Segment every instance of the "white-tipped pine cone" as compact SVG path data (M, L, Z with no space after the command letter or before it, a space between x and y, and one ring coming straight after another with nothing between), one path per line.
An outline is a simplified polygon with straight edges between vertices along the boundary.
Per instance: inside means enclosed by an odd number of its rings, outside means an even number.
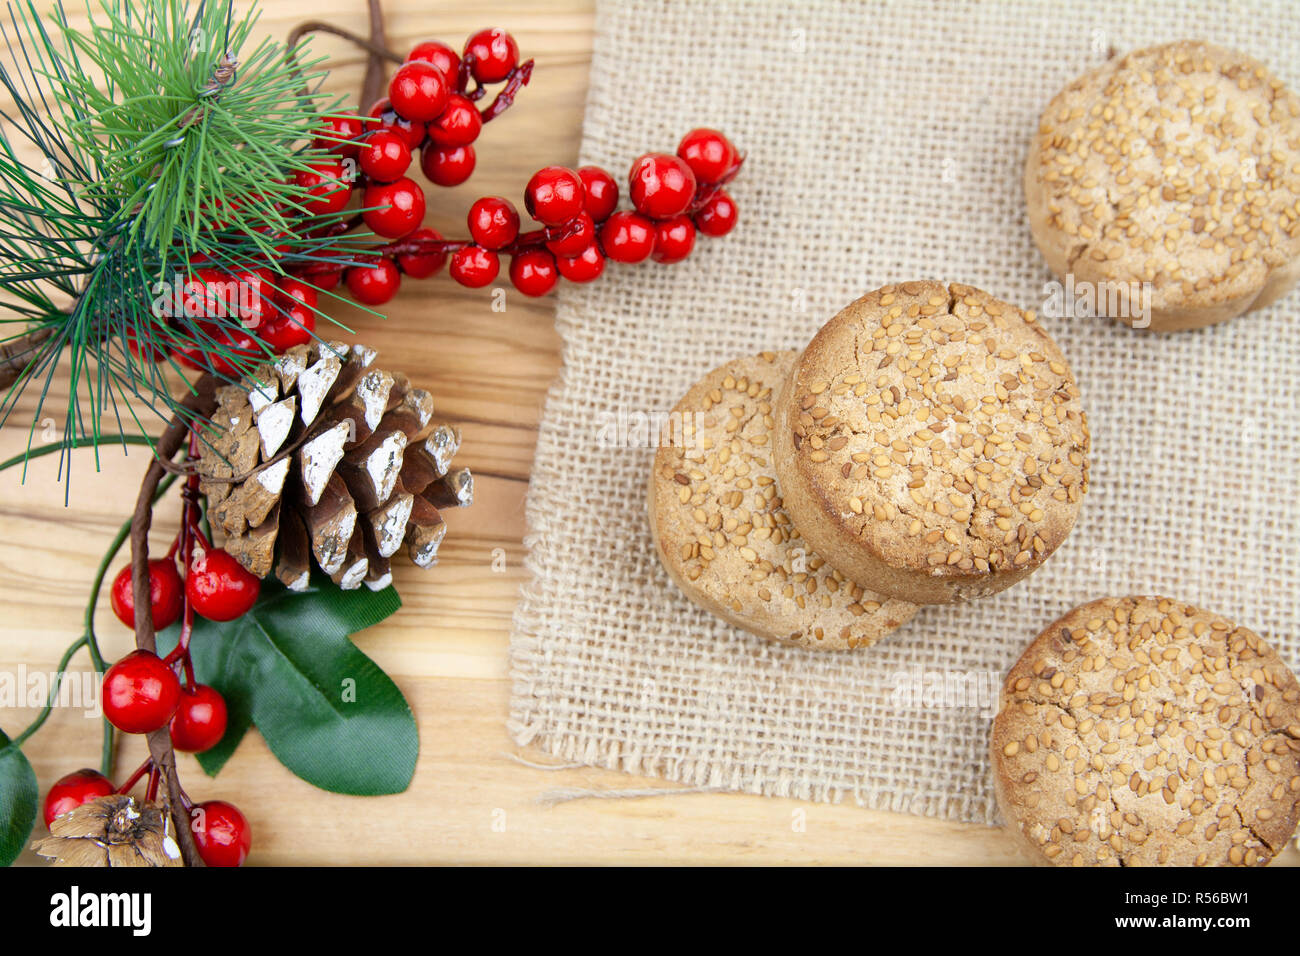
M199 459L200 489L208 498L211 524L226 535L224 546L248 571L262 578L272 572L290 590L306 588L312 560L345 590L365 584L377 591L391 583L390 557L405 544L412 561L420 567L432 567L446 529L438 510L472 503L472 477L467 469L449 470L461 440L458 428L432 423L433 403L430 393L413 387L404 375L372 367L376 352L360 345L318 344L295 347L236 386L219 387L212 421L216 431Z

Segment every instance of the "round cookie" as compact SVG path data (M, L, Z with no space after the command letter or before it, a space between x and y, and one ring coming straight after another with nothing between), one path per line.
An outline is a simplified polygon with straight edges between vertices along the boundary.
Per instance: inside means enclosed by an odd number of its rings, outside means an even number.
M1038 246L1056 276L1094 284L1101 313L1158 330L1199 328L1275 302L1300 279L1300 100L1261 64L1242 54L1200 42L1183 41L1141 50L1112 60L1071 83L1045 108L1029 152L1024 181L1030 223ZM1149 316L1128 291L1144 287ZM1118 308L1101 308L1102 292L1113 299Z
M772 463L772 396L795 362L795 351L760 355L733 361L711 372L689 390L670 415L654 459L649 486L650 523L658 556L673 580L690 599L715 614L759 636L814 649L839 650L869 646L909 619L918 610L914 605L871 593L848 581L817 554L807 551L778 494Z
M810 546L857 584L912 603L946 603L985 596L1004 589L1032 572L1061 544L1074 524L1088 481L1089 432L1076 385L1061 351L1031 316L972 287L921 281L880 288L849 305L821 328L795 366L777 402L776 467L788 513Z
M1300 817L1300 685L1270 646L1254 634L1213 614L1164 597L1105 598L1077 608L1047 628L1029 647L1007 676L990 743L997 797L1006 824L1039 859L1058 865L1264 865L1284 848Z

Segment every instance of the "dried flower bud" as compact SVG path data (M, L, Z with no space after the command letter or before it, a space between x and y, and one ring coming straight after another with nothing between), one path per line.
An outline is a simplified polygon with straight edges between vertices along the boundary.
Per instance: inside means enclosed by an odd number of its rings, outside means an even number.
M100 867L146 866L182 866L181 852L172 834L170 816L165 806L154 803L141 803L129 795L113 794L93 799L54 820L50 827L50 837L34 842L33 849L39 854L52 860L54 866Z

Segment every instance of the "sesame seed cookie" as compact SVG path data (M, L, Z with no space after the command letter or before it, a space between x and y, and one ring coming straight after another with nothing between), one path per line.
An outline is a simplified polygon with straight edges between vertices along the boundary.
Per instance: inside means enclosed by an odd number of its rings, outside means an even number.
M990 740L997 796L1006 824L1038 856L1056 865L1265 865L1284 848L1300 816L1300 685L1272 648L1253 633L1213 614L1164 597L1105 598L1076 608L1046 629L1029 647L1007 676Z
M1088 482L1089 431L1076 384L1059 348L1029 314L968 286L921 281L883 287L850 304L821 329L793 368L776 404L776 471L788 513L810 546L860 586L918 604L947 603L985 596L1007 588L1033 571L1062 543L1075 522Z
M1025 190L1033 236L1054 273L1118 293L1114 318L1159 330L1200 328L1276 302L1300 279L1300 100L1261 64L1242 54L1201 42L1183 41L1141 50L1112 60L1074 81L1054 98L1043 113L1025 165ZM1127 293L1145 283L1149 315Z
M785 510L777 488L772 461L772 396L794 364L795 351L741 358L712 371L691 388L670 414L654 459L649 488L650 522L657 554L671 577L688 597L711 612L759 636L812 649L841 650L870 646L909 619L918 610L914 604L882 597L848 581L815 553L809 552Z

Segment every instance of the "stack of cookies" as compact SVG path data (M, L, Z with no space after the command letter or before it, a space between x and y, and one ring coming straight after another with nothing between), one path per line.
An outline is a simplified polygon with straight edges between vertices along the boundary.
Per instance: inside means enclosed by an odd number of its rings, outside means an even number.
M919 281L883 287L849 305L826 324L801 354L768 352L734 361L704 376L675 407L656 453L650 484L651 525L661 561L685 595L712 612L763 637L818 649L866 648L908 620L921 605L965 601L996 593L1026 577L1059 547L1074 524L1088 484L1089 431L1076 383L1059 348L1029 313L970 286Z
M767 352L731 362L704 376L676 406L656 452L650 484L651 526L663 566L688 597L724 619L769 639L825 650L868 647L905 623L922 605L978 600L1015 584L1045 562L1071 532L1088 485L1089 429L1065 356L1030 314L972 287L919 281L878 288L833 316L802 352ZM1138 596L1095 600L1066 614L1034 639L1006 679L990 738L996 795L1007 826L1039 862L1080 865L1265 865L1281 851L1300 822L1300 684L1265 640L1217 615L1167 597ZM1276 302L1300 280L1300 100L1249 56L1186 40L1114 58L1063 89L1044 111L1026 163L1024 183L1030 226L1047 263L1068 289L1083 290L1098 313L1161 332L1200 328Z

